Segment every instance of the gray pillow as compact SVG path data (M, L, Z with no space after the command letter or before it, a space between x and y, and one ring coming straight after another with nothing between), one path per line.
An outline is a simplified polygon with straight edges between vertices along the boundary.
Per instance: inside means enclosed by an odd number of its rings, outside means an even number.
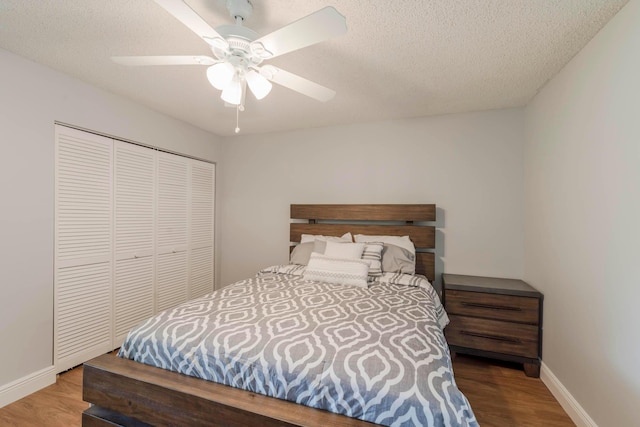
M296 246L291 253L290 258L290 264L307 265L314 247L314 242L308 242L306 243L301 243Z
M302 243L296 245L291 253L290 258L290 264L304 265L308 265L309 260L312 252L317 252L323 255L326 247L326 241L316 240L315 241Z
M382 254L382 272L392 272L410 274L415 274L415 255L408 250L399 246L385 243Z

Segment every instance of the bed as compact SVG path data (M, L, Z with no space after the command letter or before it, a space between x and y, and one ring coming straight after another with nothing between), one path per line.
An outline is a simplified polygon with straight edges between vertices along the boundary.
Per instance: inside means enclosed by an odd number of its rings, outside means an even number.
M292 247L292 260L311 244L303 239L313 236L373 235L378 236L408 236L415 245L415 276L396 273L365 274L365 286L361 286L362 277L347 285L324 274L323 266L338 262L332 257L311 253L306 265L284 265L265 268L258 275L159 314L130 331L118 357L104 355L84 364L83 399L93 405L83 413L83 426L143 426L147 425L312 426L419 425L473 426L478 424L466 399L455 385L448 348L442 330L448 321L434 289L421 275L434 280L435 227L426 223L435 221L435 205L291 205L290 242L301 243ZM325 242L326 253L356 246ZM369 250L382 243L360 243ZM363 261L359 261L342 262L359 268ZM367 272L372 273L375 262L367 261Z

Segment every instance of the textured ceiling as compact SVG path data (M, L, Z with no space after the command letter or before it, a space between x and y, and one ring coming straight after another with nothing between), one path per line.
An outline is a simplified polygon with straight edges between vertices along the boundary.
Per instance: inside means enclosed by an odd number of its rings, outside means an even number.
M525 105L598 31L628 0L252 0L254 12L244 25L264 35L330 4L347 17L348 34L272 59L270 63L335 90L337 94L333 100L323 104L275 84L270 95L259 102L247 95L246 110L239 115L242 133L257 133L380 120L502 108ZM210 50L202 40L151 0L0 0L0 47L219 135L232 135L235 127L235 109L225 107L216 90L207 81L204 66L125 67L112 62L109 57L121 55L211 55ZM231 23L223 0L186 0L213 27Z

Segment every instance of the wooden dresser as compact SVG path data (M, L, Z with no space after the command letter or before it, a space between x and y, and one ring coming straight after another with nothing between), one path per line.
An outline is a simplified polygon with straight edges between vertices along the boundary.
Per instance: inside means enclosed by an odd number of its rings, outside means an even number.
M447 274L443 274L443 297L444 305L451 322L445 329L445 334L452 353L463 353L522 363L526 376L539 377L542 345L542 329L543 295L535 289L521 280Z

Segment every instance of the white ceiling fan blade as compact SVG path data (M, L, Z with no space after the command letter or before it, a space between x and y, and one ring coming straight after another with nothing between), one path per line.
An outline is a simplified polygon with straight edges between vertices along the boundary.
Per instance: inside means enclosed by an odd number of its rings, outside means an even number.
M346 22L346 18L338 12L335 8L328 6L258 39L250 44L253 52L264 58L271 58L323 41L329 38L343 34L347 32Z
M335 96L336 92L330 89L296 75L270 65L268 65L260 69L261 74L269 80L275 83L308 96L322 102L326 102L330 100Z
M153 0L159 5L199 36L205 40L208 44L223 48L228 48L228 44L226 40L205 21L189 6L183 0Z
M217 61L212 58L207 56L172 55L174 56L117 56L111 57L112 61L125 66L146 66L169 65L212 65Z

